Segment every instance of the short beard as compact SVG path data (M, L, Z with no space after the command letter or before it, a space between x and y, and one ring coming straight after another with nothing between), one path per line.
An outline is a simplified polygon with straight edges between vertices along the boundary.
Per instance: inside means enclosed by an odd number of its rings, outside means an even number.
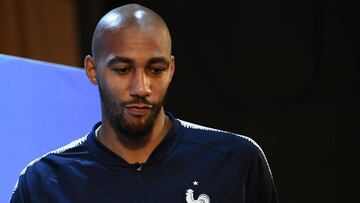
M140 97L135 98L131 101L122 103L120 102L114 101L112 96L99 84L98 86L100 95L102 108L112 127L117 133L118 135L122 135L131 140L138 140L142 139L148 135L152 131L161 109L163 105L163 100L159 103L155 104L150 103L146 98L138 98ZM153 105L150 114L143 123L139 124L133 123L127 121L124 115L124 106L128 104L134 104L139 103ZM119 137L121 139L123 138Z

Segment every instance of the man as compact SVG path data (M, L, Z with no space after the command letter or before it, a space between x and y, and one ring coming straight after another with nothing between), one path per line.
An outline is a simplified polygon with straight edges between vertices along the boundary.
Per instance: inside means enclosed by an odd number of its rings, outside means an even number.
M207 203L211 202L266 203L278 202L271 173L263 152L254 141L246 137L197 125L177 119L171 114L164 111L163 101L175 70L174 56L171 55L171 38L166 24L156 13L140 5L130 4L115 9L106 14L99 22L95 30L92 43L92 56L85 56L84 65L87 76L93 84L98 85L101 99L102 121L95 125L92 131L87 135L58 150L49 153L29 164L20 176L12 197L11 202L59 202L63 203L74 202L127 202L168 202Z

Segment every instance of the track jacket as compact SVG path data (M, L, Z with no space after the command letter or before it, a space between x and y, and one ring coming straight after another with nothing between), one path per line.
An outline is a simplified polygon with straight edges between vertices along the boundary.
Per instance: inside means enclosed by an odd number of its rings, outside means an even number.
M172 128L150 156L146 163L130 164L100 143L95 136L95 131L101 123L97 123L89 134L59 149L49 153L33 161L24 169L19 178L11 199L11 203L148 203L263 203L277 203L277 197L270 169L262 150L254 141L247 137L197 125L177 119L172 114L167 113L173 123Z

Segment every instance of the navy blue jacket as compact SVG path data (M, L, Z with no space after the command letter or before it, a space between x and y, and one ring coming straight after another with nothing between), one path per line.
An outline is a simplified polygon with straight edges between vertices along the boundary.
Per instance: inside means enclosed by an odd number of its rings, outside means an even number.
M11 199L11 203L93 203L200 203L276 203L277 199L270 169L262 151L256 143L247 137L197 125L176 119L171 114L167 114L172 118L173 127L159 145L153 152L146 163L140 164L130 164L101 144L95 137L95 130L101 123L96 124L91 132L87 135L30 163L21 174Z

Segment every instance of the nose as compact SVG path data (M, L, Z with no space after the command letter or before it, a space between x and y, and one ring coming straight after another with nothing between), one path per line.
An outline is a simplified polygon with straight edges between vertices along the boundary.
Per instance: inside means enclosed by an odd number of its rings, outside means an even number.
M150 83L151 83L150 79L146 74L144 71L137 69L134 73L131 83L130 91L130 95L136 97L146 97L150 95L151 94Z

